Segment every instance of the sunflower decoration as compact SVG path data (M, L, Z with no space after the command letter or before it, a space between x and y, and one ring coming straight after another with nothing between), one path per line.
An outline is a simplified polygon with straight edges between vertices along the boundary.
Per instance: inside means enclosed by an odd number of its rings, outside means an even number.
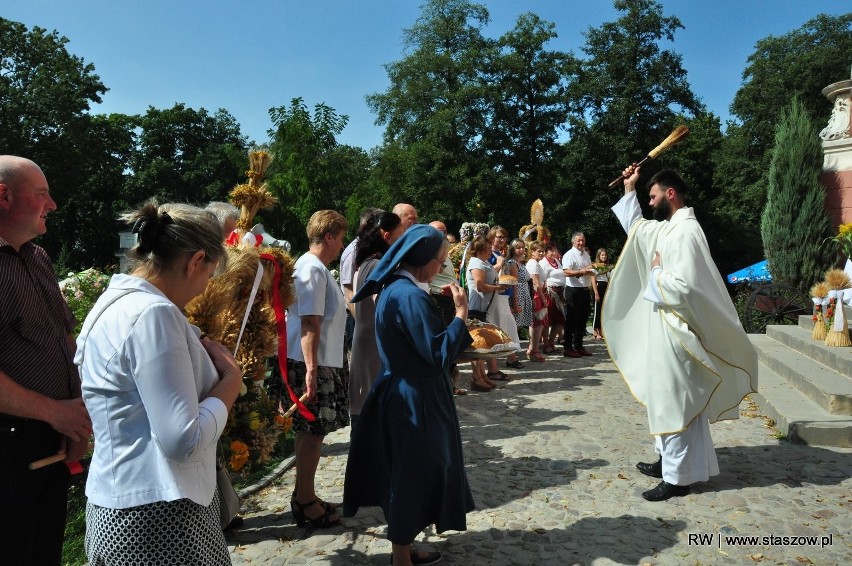
M827 333L826 324L823 311L823 308L828 306L829 300L828 301L829 286L824 282L819 282L811 288L811 292L812 300L814 305L812 339L819 341L824 341Z
M845 295L852 286L849 276L842 270L834 269L826 272L825 282L829 289L828 294L829 302L825 314L827 331L825 342L826 346L852 346L852 341L849 336L848 328L843 309L843 300Z
M286 422L278 418L277 402L269 398L263 385L267 372L267 360L277 353L280 340L286 341L286 333L280 334L279 320L283 322L284 311L294 300L293 279L294 262L285 248L257 245L257 239L229 238L227 248L227 264L223 272L213 279L203 293L187 305L186 312L189 321L200 328L205 335L236 352L234 357L244 373L243 388L231 411L222 436L225 455L232 471L246 472L269 461ZM230 194L232 203L240 207L240 218L237 224L238 231L248 233L257 212L278 203L261 179L272 158L266 150L260 149L249 153L248 182L236 186ZM255 296L249 310L250 297L257 281Z

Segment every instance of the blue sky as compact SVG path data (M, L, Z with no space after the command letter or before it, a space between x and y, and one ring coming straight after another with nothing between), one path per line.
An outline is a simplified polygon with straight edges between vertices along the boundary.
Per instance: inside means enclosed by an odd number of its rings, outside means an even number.
M228 109L251 140L265 143L270 125L268 108L288 105L291 99L300 95L310 107L322 101L351 120L337 141L367 149L381 144L382 129L364 101L367 94L384 91L389 85L383 65L403 57L402 30L413 25L420 12L421 1L397 0L205 0L2 0L1 17L56 31L70 39L67 49L92 64L109 90L92 112L144 113L148 106L167 109L180 101L193 108ZM678 31L672 49L681 54L692 90L723 121L729 117L728 108L742 80L742 72L757 40L796 29L819 13L838 15L850 11L848 0L662 0L665 15L678 16L685 28ZM609 0L484 0L492 19L484 34L495 38L511 29L520 13L533 12L555 24L559 36L549 47L582 55L583 32L618 17Z

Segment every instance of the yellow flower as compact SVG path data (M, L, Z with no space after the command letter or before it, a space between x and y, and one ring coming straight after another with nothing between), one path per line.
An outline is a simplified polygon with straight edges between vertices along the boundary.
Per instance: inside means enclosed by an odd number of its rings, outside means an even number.
M248 415L248 425L251 430L257 430L263 426L263 423L258 412L256 411L251 411Z
M837 235L830 239L838 244L843 254L847 256L847 258L852 258L852 223L848 223L839 225Z

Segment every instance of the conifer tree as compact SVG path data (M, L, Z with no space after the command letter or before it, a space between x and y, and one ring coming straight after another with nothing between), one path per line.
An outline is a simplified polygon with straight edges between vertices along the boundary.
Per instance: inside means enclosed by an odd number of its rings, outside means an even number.
M768 178L767 202L761 218L761 232L764 250L774 282L786 283L806 292L813 283L821 279L826 269L832 265L833 249L827 242L830 232L830 222L825 209L825 189L821 182L823 151L816 127L798 98L794 98L790 106L785 110L777 127Z

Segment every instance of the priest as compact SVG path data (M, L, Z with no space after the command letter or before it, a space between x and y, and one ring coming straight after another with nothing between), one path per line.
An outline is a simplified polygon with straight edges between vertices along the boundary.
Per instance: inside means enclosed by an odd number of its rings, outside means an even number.
M655 437L655 450L660 456L656 463L637 463L640 473L663 480L656 487L642 494L646 500L659 501L688 494L692 483L704 481L720 473L708 423L738 418L740 401L757 387L757 354L744 331L709 250L706 238L692 208L685 205L686 183L672 170L661 170L647 183L654 220L643 220L635 189L640 173L638 166L630 166L623 172L625 195L612 209L629 235L612 277L602 317L610 355L636 399L646 406L650 431Z

